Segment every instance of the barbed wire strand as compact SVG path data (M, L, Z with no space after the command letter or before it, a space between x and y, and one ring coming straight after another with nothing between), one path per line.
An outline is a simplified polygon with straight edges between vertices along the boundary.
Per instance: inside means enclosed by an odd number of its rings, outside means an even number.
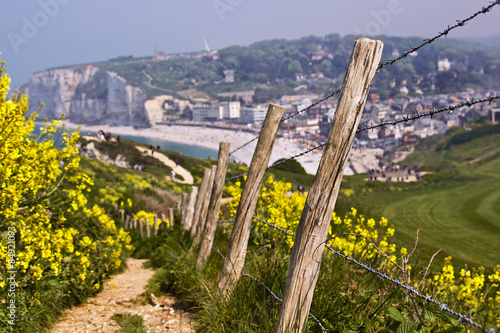
M321 99L320 99L301 110L296 112L293 114L289 116L285 117L281 119L280 123L282 123L301 114L301 113L305 112L309 110L313 107L327 100L337 94L341 91L341 88L337 88L339 89L333 91L329 94ZM230 156L235 152L245 147L259 138L259 136L257 136L230 152Z
M391 121L382 122L375 125L369 126L359 126L356 132L357 133L382 127L389 126L393 126L404 122L404 123L418 119L424 117L432 116L443 112L452 112L457 109L464 107L471 107L476 104L487 102L491 102L496 100L500 98L500 94L490 96L475 100L473 97L469 100L437 110L431 109L430 111L423 113L418 113L412 116L402 117L402 118ZM295 159L302 156L307 154L315 150L320 149L326 145L326 141L322 143L304 151L300 153L289 157L273 164L266 169L269 169L285 163L290 160ZM232 180L245 176L247 173L225 179L226 182Z
M255 277L242 271L241 273L242 275L247 277L262 285L273 297L275 299L281 303L283 303L283 300L276 295L267 285ZM309 313L309 314L322 330L323 332L328 333L325 328L322 324L321 321L310 312ZM212 248L212 251L213 250L217 253L225 260L227 258L216 248Z
M234 220L218 220L217 223L222 224L229 223L233 223L236 221Z
M412 53L418 50L424 46L430 44L439 38L443 36L447 36L449 32L456 28L464 26L467 22L475 18L481 14L485 14L489 12L493 7L500 4L500 0L492 1L489 6L485 7L475 13L467 18L462 20L457 20L456 24L450 27L450 26L446 29L435 36L424 40L423 43L418 46L409 48L410 50L393 59L387 61L383 63L379 64L378 69L379 70L390 64L392 64L406 57Z
M242 145L238 147L232 151L230 152L229 156L230 156L237 151L245 147L251 143L255 141L260 137L258 136L255 137Z
M379 276L384 279L389 281L395 284L429 303L433 303L439 307L441 311L445 311L461 319L460 320L480 329L485 330L485 327L475 322L470 318L466 315L463 315L449 308L447 305L435 300L429 296L425 296L419 293L416 289L401 282L397 280L391 278L385 273L376 270L371 267L360 262L355 259L348 256L340 252L335 250L327 244L326 248L333 253L338 256L349 262L353 263L370 272ZM485 331L488 333L497 333L496 329L490 329Z
M330 245L325 244L326 248L333 253L338 256L348 261L357 265L366 270L379 276L384 279L389 281L401 287L411 293L421 298L426 301L434 304L438 306L441 311L445 311L457 317L462 321L467 323L477 328L484 330L488 333L499 333L494 329L490 329L486 330L483 326L473 321L472 319L465 315L463 315L449 308L447 305L435 300L429 296L425 296L419 293L416 289L401 282L397 280L391 278L385 273L380 272L367 265L364 264L334 249ZM289 236L296 237L295 235L285 230L278 226L257 217L253 217L256 219L284 233Z
M473 97L469 100L437 110L432 109L427 112L423 113L418 113L412 116L403 117L399 119L392 121L382 122L372 126L367 126L359 127L356 133L374 129L387 126L394 125L405 122L416 120L420 118L429 116L431 117L436 114L448 111L450 113L460 108L465 107L471 107L476 104L487 102L491 102L495 100L500 98L500 94L490 96L475 100Z
M338 90L333 91L329 94L323 98L311 104L303 109L298 111L293 114L286 117L282 118L281 122L284 122L299 115L304 112L308 111L309 110L313 107L327 100L337 94L340 93L341 89L341 88L336 89Z

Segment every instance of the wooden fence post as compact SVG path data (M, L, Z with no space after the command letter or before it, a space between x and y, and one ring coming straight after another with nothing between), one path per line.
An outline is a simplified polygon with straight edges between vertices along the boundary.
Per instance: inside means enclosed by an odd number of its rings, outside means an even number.
M180 218L181 214L181 204L182 196L181 199L178 201L176 201L176 204L174 208L177 212L177 213L179 216Z
M173 208L169 208L168 210L169 214L169 227L172 228L173 228L174 222L174 210Z
M374 76L381 57L383 46L382 42L363 38L356 40L344 81L327 143L324 149L316 177L307 197L298 227L295 242L292 250L283 301L278 318L277 333L292 332L301 332L307 323L312 299L318 276L328 230L346 162L353 142L371 82Z
M195 205L198 191L198 187L192 185L187 206L186 207L183 228L184 231L188 231L191 229L193 220L194 210Z
M220 205L227 168L229 153L230 143L226 142L220 142L219 149L217 168L214 180L214 183L208 208L206 221L202 236L200 249L197 260L197 267L200 268L204 265L210 254L217 225L217 220L220 208Z
M129 229L131 229L131 224L130 217L128 214L126 217L125 223L125 227Z
M270 104L261 131L252 159L247 178L242 192L240 201L235 218L234 226L230 238L227 253L221 275L218 284L223 296L230 296L235 285L239 279L244 265L252 221L257 203L259 194L262 184L269 162L281 120L286 108L274 104Z
M180 215L181 219L181 226L183 226L186 213L186 211L188 203L188 195L187 193L183 193L181 197Z
M143 222L141 217L139 220L139 228L141 240L143 237Z
M148 240L150 237L150 229L149 218L146 217L145 219L146 229L146 233Z
M200 188L194 211L193 219L190 234L191 238L194 238L196 232L197 226L199 222L201 210L206 194L211 173L211 169L206 168L205 170L204 168L204 173L200 186Z
M197 224L197 226L193 240L192 249L200 244L201 238L202 233L206 224L208 207L210 202L212 190L213 190L213 185L215 181L216 172L217 170L217 166L213 165L210 173L210 177L208 181L208 185L204 199L202 203L200 214Z
M134 232L137 228L137 223L136 219L133 219L132 222Z
M125 212L122 208L121 210L120 208L121 220L124 221L124 216Z
M158 232L158 218L156 214L154 216L154 236L157 236Z

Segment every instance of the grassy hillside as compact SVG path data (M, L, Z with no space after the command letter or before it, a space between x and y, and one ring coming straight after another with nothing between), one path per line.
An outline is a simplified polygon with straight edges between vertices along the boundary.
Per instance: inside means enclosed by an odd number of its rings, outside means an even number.
M419 248L425 259L439 249L443 249L440 261L447 255L453 256L455 262L475 266L483 265L490 268L499 263L500 253L500 189L500 134L495 132L500 126L481 125L466 133L466 140L462 131L453 131L444 136L430 138L420 144L414 153L401 163L434 172L423 177L423 181L418 184L394 184L389 187L385 184L366 183L358 177L349 177L344 188L349 187L355 189L355 195L348 198L340 198L340 209L352 205L372 216L384 216L395 225L397 239L403 243L410 244L415 237L418 228L426 231L420 235Z

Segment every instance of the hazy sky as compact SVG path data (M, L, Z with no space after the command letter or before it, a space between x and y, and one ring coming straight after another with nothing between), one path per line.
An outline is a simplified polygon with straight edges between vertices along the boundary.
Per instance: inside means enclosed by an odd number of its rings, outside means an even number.
M210 47L215 49L237 44L246 45L259 40L279 38L291 39L311 35L321 36L332 33L348 34L412 36L431 37L459 19L464 19L481 8L489 4L489 0L354 0L350 1L316 0L302 1L286 0L142 0L3 0L2 5L2 17L0 21L0 60L7 61L7 72L11 74L13 86L27 82L31 73L52 67L104 60L120 55L144 56L153 54L154 46L167 53L199 50L204 48L203 37L207 40ZM481 15L470 23L450 34L449 37L468 36L486 36L500 33L500 5L489 13Z

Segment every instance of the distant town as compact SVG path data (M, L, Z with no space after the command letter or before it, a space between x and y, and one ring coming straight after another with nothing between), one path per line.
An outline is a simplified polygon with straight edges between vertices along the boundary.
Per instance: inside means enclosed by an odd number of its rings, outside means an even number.
M420 140L435 134L443 134L452 127L460 127L467 130L466 122L484 116L494 123L498 122L500 118L500 107L495 103L489 105L483 104L460 108L453 112L446 112L430 117L424 117L415 121L405 122L359 133L355 142L355 147L381 148L385 149L406 144L415 144ZM370 94L359 125L368 127L376 124L400 119L429 111L448 107L474 98L478 99L487 96L490 92L479 92L469 89L460 93L408 97L381 101L376 93ZM177 117L164 116L163 121L204 126L214 126L236 130L258 131L267 113L267 105L246 106L238 101L226 101L218 103L205 102L192 105L192 120L181 120ZM279 135L285 138L298 140L311 144L317 144L325 140L329 132L336 109L337 100L333 98L316 105L281 124ZM285 118L305 109L320 97L311 93L301 95L285 95L276 103L286 107Z

